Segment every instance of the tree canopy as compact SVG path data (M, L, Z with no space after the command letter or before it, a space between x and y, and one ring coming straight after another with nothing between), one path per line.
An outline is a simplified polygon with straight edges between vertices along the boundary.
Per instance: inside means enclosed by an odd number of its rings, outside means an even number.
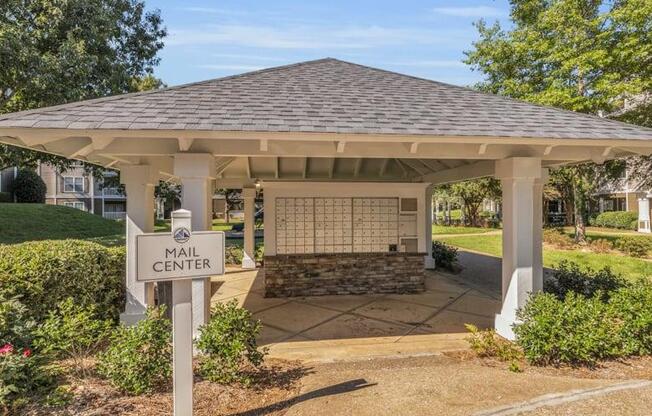
M466 53L466 63L484 75L484 80L475 86L481 90L541 104L644 124L651 119L652 106L649 101L652 90L652 1L646 0L510 0L513 26L507 31L497 23L489 25L482 20L476 23L480 37ZM553 184L560 185L560 193L567 195L567 201L575 205L576 238L582 241L584 234L584 218L587 201L601 183L596 178L606 179L619 176L623 164L609 164L602 166L588 163L566 168L553 174ZM632 102L638 102L634 107L627 105Z
M144 1L132 0L3 0L0 4L0 92L0 114L129 92L158 88L162 83L151 75L160 58L156 56L163 46L163 38L167 35L159 11L146 11ZM71 164L62 158L0 144L0 167L10 165L29 167L39 160L64 169Z

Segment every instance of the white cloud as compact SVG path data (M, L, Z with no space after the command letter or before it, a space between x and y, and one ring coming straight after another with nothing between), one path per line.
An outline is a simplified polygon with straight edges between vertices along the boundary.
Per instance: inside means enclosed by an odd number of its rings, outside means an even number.
M474 18L491 17L501 17L506 16L506 12L498 8L489 6L453 6L449 7L438 7L431 9L437 14L449 16Z
M166 45L204 45L211 44L276 49L360 49L384 46L411 44L448 44L456 38L460 38L464 42L468 41L468 31L440 31L374 26L339 28L341 27L317 27L313 25L300 25L283 27L256 25L227 24L194 29L171 29Z
M290 60L282 58L269 56L251 55L245 54L223 53L216 53L211 55L217 58L234 59L239 59L252 61L275 62L289 62Z
M184 7L180 8L180 10L197 13L208 14L212 14L233 15L242 16L246 14L245 12L218 8L208 7L193 6Z

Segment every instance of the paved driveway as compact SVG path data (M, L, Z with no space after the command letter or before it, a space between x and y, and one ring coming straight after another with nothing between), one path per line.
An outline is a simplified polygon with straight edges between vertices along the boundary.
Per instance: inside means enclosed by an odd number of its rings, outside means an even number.
M416 354L435 352L439 349L456 349L464 346L465 323L471 323L483 328L492 327L495 315L501 306L498 295L494 292L470 285L449 275L428 271L426 281L426 292L412 295L376 295L358 296L350 295L290 298L263 298L263 269L256 271L243 271L235 269L221 277L213 280L213 302L222 302L237 299L239 304L253 312L255 317L263 322L263 328L259 341L261 345L272 346L273 355L285 358L335 359L339 354L335 347L342 347L341 355L352 356L351 346L358 350L354 355L361 356L411 354L409 350ZM324 348L324 354L313 355L319 348ZM305 355L306 350L311 350L311 354ZM406 347L397 348L400 343Z

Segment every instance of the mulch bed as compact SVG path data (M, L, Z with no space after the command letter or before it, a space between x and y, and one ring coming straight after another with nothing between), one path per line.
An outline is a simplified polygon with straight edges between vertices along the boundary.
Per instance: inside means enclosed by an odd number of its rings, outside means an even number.
M215 416L219 415L242 416L264 415L277 416L282 415L293 404L293 398L297 397L300 389L300 380L308 370L297 362L268 359L263 369L255 374L255 381L251 386L233 385L222 385L202 380L196 376L194 387L194 415L199 416ZM150 395L130 396L121 393L99 377L90 376L82 379L68 379L72 388L73 398L69 404L63 407L52 407L32 405L19 411L22 416L43 416L47 415L58 416L69 415L92 416L109 415L152 416L163 415L168 416L172 414L172 394L169 386L162 391Z

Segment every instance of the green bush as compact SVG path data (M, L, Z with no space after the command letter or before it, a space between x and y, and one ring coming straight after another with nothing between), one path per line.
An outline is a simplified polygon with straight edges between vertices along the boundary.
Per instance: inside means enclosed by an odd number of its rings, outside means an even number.
M447 270L454 270L454 267L457 262L457 248L436 240L434 240L432 244L432 256L435 261L435 265L438 269L440 267Z
M552 294L540 293L530 298L523 309L519 310L517 317L523 322L514 328L518 343L522 348L528 361L537 365L557 365L561 364L582 365L594 365L598 360L619 356L617 329L605 321L607 306L599 297L587 298L570 291L562 301Z
M609 300L606 322L618 328L621 355L647 355L652 354L652 285L648 282L640 282L624 288L613 293Z
M46 185L39 175L34 170L28 169L20 169L18 172L13 184L14 193L16 197L17 202L22 203L45 203L46 190Z
M202 354L199 360L199 368L201 376L210 381L222 383L240 382L246 384L251 383L251 377L249 373L243 370L246 364L258 369L262 364L265 352L258 350L256 339L262 327L260 321L254 321L250 312L246 309L238 307L237 301L234 300L225 304L219 303L214 306L209 322L200 328L200 335L196 344L198 349Z
M244 251L242 246L233 244L227 244L225 248L225 264L237 265L241 264L244 255ZM254 255L256 261L262 261L264 253L264 244L258 243L255 247L255 251Z
M10 344L18 348L26 348L30 346L33 338L33 331L35 327L35 322L28 317L28 312L26 307L16 299L9 299L11 300L0 301L0 345Z
M171 360L172 353L171 340L171 322L164 317L164 308L156 308L147 310L147 317L133 326L121 326L115 329L111 336L108 348L98 355L98 372L109 380L112 385L124 392L136 395L152 392L163 385L169 382L172 373Z
M113 322L109 320L103 320L97 319L96 305L82 306L75 304L72 298L69 298L59 304L56 311L50 312L47 318L35 331L35 346L43 353L51 353L60 358L68 358L72 360L75 369L78 374L85 374L84 360L96 352L98 348L107 338L113 326Z
M604 212L598 215L594 221L594 225L600 227L624 229L633 229L632 224L636 224L638 219L638 215L636 212L620 211L612 211L608 212Z
M480 330L477 326L470 324L465 324L466 329L471 333L466 339L470 346L477 356L484 357L496 358L501 361L506 362L510 362L510 370L515 371L520 371L519 361L523 358L523 352L517 345L497 335L495 330Z
M4 408L6 414L20 414L15 410L27 403L32 395L39 393L46 393L54 388L56 380L53 367L48 367L43 357L33 353L29 348L17 348L10 344L5 344L0 347L0 408Z
M598 271L588 268L580 268L578 264L566 261L561 261L555 268L551 276L544 280L544 292L550 293L558 298L562 300L571 292L583 295L587 297L591 297L599 293L603 297L608 297L610 292L626 285L626 281L620 276L613 273L608 266Z
M646 257L652 248L652 240L647 237L626 236L618 239L616 243L616 247L621 251L626 254L633 257Z
M11 193L7 192L0 192L0 203L9 203L13 202L13 199Z
M589 241L589 246L592 251L598 253L607 253L613 250L613 245L611 241L601 238Z
M30 317L41 323L58 303L71 296L79 306L96 305L101 319L110 318L117 320L124 303L124 281L125 251L124 247L108 248L95 243L75 240L29 242L13 245L0 245L0 299L12 299L18 297L27 308Z

